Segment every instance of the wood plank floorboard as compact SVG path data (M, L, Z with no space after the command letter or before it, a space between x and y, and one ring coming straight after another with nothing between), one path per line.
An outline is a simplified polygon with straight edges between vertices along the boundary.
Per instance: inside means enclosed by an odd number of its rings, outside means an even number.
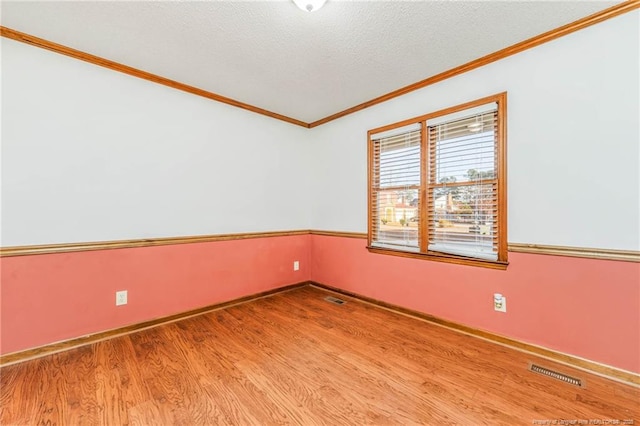
M348 298L346 304L335 305L323 300L328 292L309 286L45 357L0 368L0 425L309 425L420 424L505 425L524 424L563 424L640 424L640 390L543 359ZM529 361L586 380L584 389L527 371Z

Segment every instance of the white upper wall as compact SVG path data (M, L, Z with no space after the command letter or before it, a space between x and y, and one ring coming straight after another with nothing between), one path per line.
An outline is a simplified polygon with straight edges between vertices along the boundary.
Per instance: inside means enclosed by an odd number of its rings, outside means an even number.
M296 229L317 229L367 232L367 130L499 92L508 91L508 240L512 242L640 250L640 121L639 47L640 11L635 11L481 68L309 130L215 102L3 38L2 42L2 246Z
M634 11L491 64L329 123L314 129L312 151L313 160L311 226L315 229L367 232L367 130L504 91L508 91L508 242L636 250L640 250L640 68L640 11Z
M110 240L295 229L308 229L308 130L156 84L3 38L2 42L2 246Z

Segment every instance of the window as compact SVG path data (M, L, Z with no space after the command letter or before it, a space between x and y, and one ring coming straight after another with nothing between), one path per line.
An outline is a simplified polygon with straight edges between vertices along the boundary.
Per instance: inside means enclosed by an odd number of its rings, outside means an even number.
M413 119L369 131L369 251L503 269L507 266L506 208L506 152L505 148L506 128L506 92Z

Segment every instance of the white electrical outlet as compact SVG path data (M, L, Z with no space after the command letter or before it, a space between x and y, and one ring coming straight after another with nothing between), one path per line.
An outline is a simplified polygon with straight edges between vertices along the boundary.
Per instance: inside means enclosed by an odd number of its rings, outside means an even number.
M299 269L299 261L294 261L293 264L293 269L294 271L298 271Z
M116 294L116 306L125 305L127 304L128 295L126 290L123 291L117 291Z
M495 294L497 295L494 295L494 310L498 312L507 312L507 308L506 303L507 305L507 300L505 296L499 294Z

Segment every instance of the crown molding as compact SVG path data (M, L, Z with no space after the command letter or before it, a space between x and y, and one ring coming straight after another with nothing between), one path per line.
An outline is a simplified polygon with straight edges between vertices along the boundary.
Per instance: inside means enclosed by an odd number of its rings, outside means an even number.
M4 37L67 56L149 81L199 96L286 122L307 128L309 127L308 123L261 108L192 86L122 64L117 62L84 52L6 27L0 25L0 35Z
M531 38L438 74L326 117L309 123L245 103L211 92L128 66L9 28L0 25L0 36L11 39L97 65L209 99L306 128L313 128L353 113L464 73L488 64L513 55L596 24L640 8L640 0L629 0L560 27Z
M353 113L434 84L508 57L588 27L631 11L640 8L640 0L629 0L586 17L505 48L430 77L347 109L310 123L308 128L313 128Z

